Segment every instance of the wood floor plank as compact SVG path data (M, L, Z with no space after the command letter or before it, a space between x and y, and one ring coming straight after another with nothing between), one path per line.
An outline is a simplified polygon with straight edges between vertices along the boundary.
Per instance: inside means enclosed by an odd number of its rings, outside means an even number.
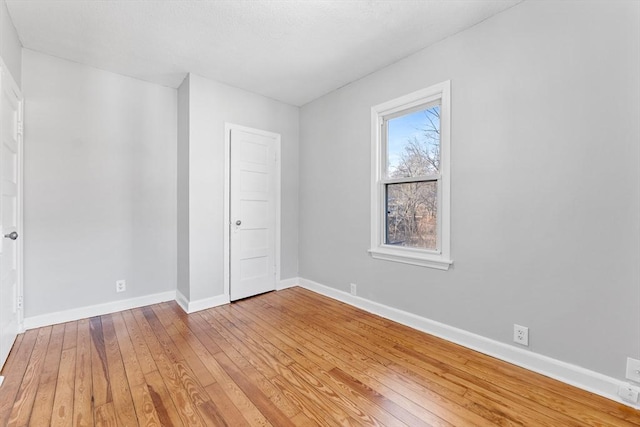
M327 329L333 335L342 339L356 342L358 346L357 351L366 357L376 361L393 371L392 375L400 382L408 382L428 388L449 399L454 399L456 395L461 396L466 392L466 388L444 377L445 370L437 366L425 364L423 360L419 360L386 340L373 334L361 333L359 325L349 322L339 323L336 319L336 324ZM401 366L405 369L394 370L394 366ZM317 322L316 327L321 326Z
M232 331L226 328L216 319L210 318L210 325L220 334L224 337L227 343L222 343L223 351L252 383L255 384L258 390L269 398L273 404L287 416L292 417L298 413L299 409L294 405L268 380L275 375L267 374L271 370L281 372L287 365L280 365L275 359L265 363L265 350L254 345L252 348L240 345L241 340L234 336ZM266 368L261 364L269 364ZM260 353L259 357L256 352Z
M49 425L51 421L56 387L60 363L65 326L64 324L59 324L53 326L45 359L43 370L41 374L32 412L29 421L29 425Z
M468 371L463 373L432 357L434 343L432 339L428 346L423 346L424 351L420 351L420 340L407 340L402 333L394 335L388 332L389 322L366 314L351 317L349 312L344 313L336 312L334 308L328 310L338 314L341 320L350 322L347 328L368 338L377 337L373 342L387 341L386 347L382 350L386 357L396 360L400 360L401 364L381 362L420 383L423 382L417 374L450 387L438 379L443 377L458 385L474 387L474 381L469 381L460 377L469 377ZM495 414L500 414L502 423L510 420L506 414L510 413L514 417L522 420L526 414L532 411L529 407L532 403L524 401L518 393L494 388L489 384L485 382L483 387L483 396L489 396L485 401L489 406L485 407L465 397L461 399L455 396L448 396L460 405L471 410L488 419L493 419ZM549 418L543 413L537 413L537 424L552 426L560 424L568 426L579 425L569 418L556 414L554 418ZM515 400L528 405L517 413L509 410ZM455 361L465 364L468 360L459 356ZM436 351L440 359L450 360L450 355L443 356ZM478 354L467 351L462 353L475 358ZM410 334L412 330L398 328L401 332ZM370 318L370 322L363 322L364 317ZM488 388L494 389L492 393L487 393ZM476 399L480 399L480 395L476 395ZM512 418L512 422L519 422ZM367 332L362 333L361 329Z
M16 396L11 414L8 421L7 426L22 425L27 424L30 418L33 405L38 388L43 367L47 348L49 343L52 327L46 327L39 331L24 374L20 388Z
M390 358L395 361L389 365L400 373L411 378L419 383L423 383L420 376L429 381L435 381L447 387L451 387L439 379L443 376L454 383L465 386L472 383L459 379L446 364L428 355L434 351L431 344L425 352L419 354L419 339L406 339L401 335L395 335L387 333L387 329L380 328L378 323L361 323L363 315L357 318L347 327L363 336L369 337L371 334L386 342L386 346L382 349L386 357ZM514 413L509 410L510 405L502 403L504 399L486 400L492 405L488 408L470 401L466 398L460 399L453 395L454 401L480 415L492 419L494 413L501 413L501 422L508 421L506 414L510 413L519 418L523 417L522 411ZM557 425L561 423L565 425L574 425L570 419L565 418L560 420L549 419L546 425ZM455 361L466 363L465 358L460 358ZM491 387L491 383L487 383L487 387ZM514 393L510 396L518 398ZM538 422L543 421L539 418Z
M106 356L112 394L112 400L118 425L134 425L138 422L129 383L125 369L121 352L112 319L112 314L102 316L102 324Z
M368 400L382 408L393 416L407 425L412 426L425 426L429 425L424 421L391 400L346 373L338 368L334 368L328 373L338 380L360 395L365 396Z
M140 364L123 317L121 313L115 313L111 315L111 320L113 324L113 329L117 338L117 343L121 353L122 357L121 357L125 370L128 381L130 387L141 385L145 383L144 373Z
M364 353L376 360L376 353L385 354L385 361L388 367L396 371L394 378L403 383L410 381L434 391L437 395L430 394L432 401L443 401L438 395L445 397L448 403L444 405L453 404L455 409L449 411L464 415L468 422L478 422L479 418L495 422L495 414L499 414L500 424L518 424L517 419L510 419L508 414L516 415L510 409L510 404L500 400L485 400L491 404L488 408L469 400L465 392L466 388L458 386L467 385L459 380L450 381L452 376L444 376L447 371L425 363L425 358L414 358L413 352L404 349L398 350L397 341L389 340L383 335L377 336L370 327L363 325L349 317L333 317L334 323L340 325L340 329L332 329L333 333L348 340L355 340L366 347ZM569 419L555 420L549 419L543 424L543 415L539 415L540 425L547 425L554 426L560 424L569 426L574 424ZM448 419L457 424L463 420ZM458 393L449 393L447 389L456 390ZM521 418L523 414L521 412L517 414L517 418ZM386 360L389 359L393 360L390 365Z
M204 319L199 315L188 315L176 304L165 303L172 312L174 316L173 325L180 333L196 354L203 360L210 356L215 356L218 352L222 351L218 343L210 336L205 331L211 328Z
M338 421L333 415L327 412L322 406L317 404L315 399L308 401L308 396L309 392L307 392L304 385L300 384L296 384L292 385L290 381L279 375L271 380L281 391L300 408L302 413L309 419L319 426L334 426L347 425L347 417L342 415L342 422Z
M333 366L333 365L306 348L297 341L291 338L285 334L281 334L277 326L273 327L274 323L270 322L268 318L262 318L261 322L251 311L242 309L242 301L233 305L233 309L244 315L246 320L254 320L259 323L253 325L272 341L280 344L282 349L287 348L291 350L286 353L296 360L303 358L311 360L316 366L320 367ZM280 389L281 393L304 413L304 417L294 416L294 419L308 419L317 425L339 425L338 422L315 405L304 404L305 397L304 394L292 389L290 385L281 374L272 379L273 384Z
M98 422L96 410L102 407L101 419L109 420L108 414L109 412L108 407L102 408L106 403L112 403L112 395L104 337L101 317L89 318L91 342L91 374L93 407L94 411L94 419Z
M88 427L94 425L92 401L93 397L93 392L91 370L91 336L89 319L83 319L78 321L76 351L76 366L73 404L74 402L74 426L79 427Z
M377 385L373 388L383 387L389 390L393 390L394 400L399 399L398 403L405 405L405 409L409 410L416 415L433 423L437 424L443 421L439 414L446 414L456 425L463 425L473 423L461 417L459 408L455 408L455 412L441 408L438 403L442 401L441 397L417 384L411 384L404 381L398 381L394 373L388 370L382 365L377 365L369 358L363 355L360 350L344 340L340 341L327 334L318 325L310 324L303 319L292 327L297 329L297 333L311 337L317 337L323 341L324 347L331 348L332 354L320 349L322 357L331 360L343 369L349 369L349 372L360 371L356 377L366 382L374 381ZM262 316L269 316L268 310L279 310L278 306L268 306L260 311ZM283 324L290 326L292 315L284 315L288 317ZM464 412L467 417L476 419L474 415ZM475 423L481 423L485 420L475 419ZM432 399L425 399L423 392ZM350 344L345 348L346 342Z
M195 405L200 405L209 400L209 398L197 377L191 370L185 361L174 363L174 367L182 387L186 392L191 402Z
M214 377L217 383L221 384L222 388L226 394L238 409L244 418L249 421L253 425L267 425L268 423L264 417L251 402L248 398L233 381L220 366L215 358L202 343L211 340L212 331L204 331L198 338L197 342L191 343L193 349L203 361L204 364ZM133 313L139 318L146 335L152 333L150 327L144 326L146 319L140 317L137 311ZM218 345L212 347L216 355L219 351ZM223 340L220 336L214 335L213 340ZM172 380L171 376L163 375L168 379ZM191 317L200 316L197 314Z
M27 331L19 335L2 372L6 379L0 389L0 425L59 426L276 426L456 426L625 427L640 426L640 411L545 377L295 286L187 315L174 301Z
M74 403L73 403L75 384L76 356L76 352L75 345L76 337L74 332L73 340L74 346L64 349L65 345L63 344L57 381L52 413L51 426L60 427L72 426L74 417ZM77 331L77 325L74 321L75 326L74 331Z
M615 415L605 410L595 410L594 406L600 406L602 399L586 392L580 393L585 398L580 402L568 397L574 389L549 378L544 378L543 382L539 381L539 376L513 365L490 368L488 364L474 362L470 361L464 368L477 372L481 372L491 384L502 387L517 393L528 401L538 404L546 414L556 419L561 419L568 425L599 425L637 426L639 420L635 414L628 420L624 414L631 414L625 411L616 411ZM544 394L539 391L539 387L544 387ZM586 406L590 410L583 410ZM518 377L520 381L513 380Z
M232 305L221 307L216 312L226 319L229 324L234 326L230 330L237 337L243 340L252 342L254 348L258 348L265 352L278 362L277 364L286 366L294 362L292 358L285 352L271 343L269 339L262 335L244 327L244 323L241 318L233 315Z
M174 312L164 305L154 306L157 317L167 330L168 334L174 342L179 351L183 355L183 360L174 364L176 370L184 389L207 425L217 425L224 424L224 420L221 416L215 404L210 398L204 387L215 383L215 379L204 365L203 361L209 361L208 366L212 367L211 356L189 329L184 326ZM198 369L197 373L192 370L193 366Z
M450 401L466 411L474 412L482 418L486 418L487 411L479 405L470 405L461 393L450 393L445 389L444 391L438 384L430 384L422 379L414 372L406 369L406 365L395 371L401 375L394 374L391 376L401 383L406 383L409 379L432 390L440 395L444 395ZM374 346L363 352L368 356L375 358L375 354L376 348ZM438 377L427 375L426 378L429 381L435 380L442 385L442 381L437 381ZM434 396L436 401L441 401L439 396L432 394L430 401L434 401ZM450 419L453 423L458 424L466 421ZM465 423L476 423L480 422L477 417L476 420L469 420ZM388 354L387 349L383 350L388 357L393 358L393 356ZM448 388L452 388L452 385L444 385ZM462 412L458 409L454 410L457 413ZM357 337L351 336L350 339L357 339ZM503 418L504 423L509 419ZM394 365L387 365L388 368ZM401 357L400 362L404 361ZM374 344L377 341L373 340Z
M128 331L121 313L113 313L111 317L117 340L122 355L122 359L131 393L132 399L139 425L150 426L157 426L161 425L150 393L140 364L133 344L129 336Z
M308 338L306 346L323 358L353 375L361 381L401 405L416 416L435 425L450 425L436 414L438 407L425 408L421 406L425 400L423 396L411 389L406 388L403 384L396 381L384 370L384 366L375 366L369 358L363 357L356 351L344 350L342 343L306 325L303 321L293 324L290 318L279 319L271 317L272 322L281 322L282 328L294 328L296 334ZM253 308L262 317L269 318L272 310L268 307ZM311 342L315 335L324 342L319 346ZM330 353L326 348L331 349Z
M69 322L65 324L65 332L64 334L62 350L67 350L76 347L77 343L77 338L78 322Z
M154 356L155 361L164 383L170 396L181 419L183 425L194 426L204 426L204 423L197 411L187 392L182 385L180 377L177 372L173 360L179 361L179 352L172 343L169 344L170 339L164 330L163 327L151 309L137 309L132 312L135 319L143 331L147 345ZM159 340L156 331L163 338L164 346ZM153 329L147 319L151 319L155 327ZM163 330L155 330L160 327Z
M222 388L219 383L215 383L206 387L206 390L209 395L212 402L214 402L222 416L227 426L234 427L244 427L250 425L248 421L242 416L242 414L233 402L229 398Z
M193 344L193 340L189 338L185 339L185 336L172 324L167 330L168 335L169 335L182 355L183 359L198 378L201 385L205 387L215 382L215 379L204 364L202 360L195 352L191 345Z
M158 426L167 425L162 423L156 410L155 404L152 397L147 384L144 381L143 383L135 385L131 387L131 392L136 412L137 420L137 425L142 426Z
M156 337L156 339L160 344L164 352L171 362L174 363L183 360L183 356L168 334L166 330L155 313L152 307L144 307L135 311L142 312L142 314Z
M229 426L223 417L216 404L211 400L207 400L197 405L199 411L205 422L207 426Z
M293 426L288 417L253 383L241 371L224 353L218 353L216 359L221 366L225 371L233 380L238 386L249 398L256 407L272 425L280 427Z
M96 427L117 427L118 425L116 418L116 414L113 402L109 402L99 406L95 408L95 423Z
M279 410L286 414L294 414L298 411L276 388L266 387L270 385L249 363L219 332L225 329L209 314L207 310L198 314L209 327L203 326L203 332L219 343L222 351L215 354L215 362L207 365L217 368L215 375L222 388L241 411L243 415L251 424L262 422L263 415L256 406L264 403L261 397L266 396ZM241 386L233 376L237 371L237 369L241 369L255 387L255 395L247 394L247 390ZM232 358L236 364L227 364L225 370L225 362Z
M385 337L372 335L370 328L365 328L370 334L364 334L358 331L360 326L352 324L342 328L346 330L352 330L357 335L349 335L350 340L358 337L366 337L373 338L366 341L367 348L365 353L375 358L375 352L384 353L392 362L386 365L397 373L396 378L403 382L409 380L428 388L445 397L452 402L484 418L492 420L495 414L499 412L501 421L518 423L515 419L509 420L507 414L514 414L510 409L511 404L503 403L506 393L501 395L501 399L485 400L491 405L487 408L469 400L466 387L473 384L460 379L450 369L442 368L441 364L433 362L429 363L429 358L412 350L402 348L392 340L387 341ZM558 420L548 419L545 425L554 426L560 424L568 426L573 425L571 420L565 418ZM516 414L519 418L524 414L520 412ZM453 390L457 393L449 393L447 389Z
M378 407L360 393L356 392L350 387L337 380L321 368L322 363L318 364L316 362L321 358L309 358L309 353L305 356L292 351L290 355L296 363L314 374L313 376L326 382L330 383L330 388L335 392L339 394L345 399L354 402L356 407L366 409L365 414L371 414L373 418L378 419L383 425L406 425L378 406ZM243 325L243 330L248 333L256 328L255 332L262 337L271 335L267 333L259 333L262 329L260 325L250 319L239 312L237 304L227 310L227 315L233 316L236 322ZM359 418L363 415L358 409L356 413ZM419 422L414 425L426 425Z
M304 381L316 391L323 400L324 404L331 408L333 412L336 408L340 408L350 417L356 420L356 424L360 424L370 426L380 426L381 424L379 420L369 414L364 412L350 399L341 393L337 392L333 385L325 380L321 376L317 376L313 373L297 363L293 363L288 368L293 377Z
M207 318L210 324L231 346L237 354L241 355L257 370L266 377L270 378L278 374L278 370L282 364L265 351L254 343L250 338L243 334L239 334L235 325L217 311L206 312L209 317Z
M186 425L182 422L181 417L165 384L160 373L157 370L149 373L145 374L146 386L157 416L161 426L181 426Z
M373 360L380 360L378 355L385 354L384 362L389 368L389 360L404 364L410 369L404 372L389 370L380 373L387 379L393 379L396 383L409 388L404 393L411 396L419 395L428 397L429 403L428 409L439 416L455 424L468 423L480 423L484 421L486 413L483 408L469 404L464 397L465 388L440 376L441 372L433 374L427 370L419 370L416 365L411 364L410 356L400 352L394 347L393 343L371 334L371 330L363 326L348 316L323 314L322 318L315 315L305 317L305 322L319 333L324 329L339 337L342 337L344 342L354 342L359 346L359 352ZM272 295L272 298L287 298L280 295ZM327 317L332 321L326 322ZM415 403L420 402L414 398ZM334 345L340 346L338 342Z
M32 351L36 343L37 338L41 331L37 330L30 330L18 337L3 368L2 373L5 378L0 390L0 425L6 425L16 402L16 397L21 387L25 372L29 364Z
M249 399L254 406L275 426L286 425L291 425L286 414L289 401L276 399L272 400L263 391L258 384L250 379L229 357L229 355L239 362L243 359L243 356L234 349L230 342L222 346L222 352L216 354L216 360L223 370ZM216 330L218 334L224 333L224 329L210 313L204 312L200 315ZM220 335L220 343L224 340L223 335ZM211 329L208 333L214 333ZM294 410L294 414L298 412Z
M130 310L127 310L120 313L126 326L128 334L132 342L137 359L143 373L144 375L158 370L154 358L149 349L142 331Z
M299 360L300 356L311 360L320 368L324 370L329 370L333 368L333 364L320 357L315 353L307 348L306 345L312 345L314 340L308 340L299 335L291 335L284 333L284 329L278 326L277 320L272 320L267 317L256 316L255 312L245 307L242 302L237 302L232 305L232 310L238 313L245 319L245 323L249 324L262 335L269 338L272 343L285 351L294 360Z
M344 384L338 381L320 368L316 363L317 358L310 360L308 353L306 357L301 355L296 352L292 352L291 357L295 358L296 366L300 366L309 371L313 375L303 374L299 376L308 378L307 383L318 383L324 381L327 385L323 387L329 391L328 396L335 401L336 398L346 403L347 409L355 419L362 418L358 421L365 424L376 424L371 418L377 419L382 423L386 425L406 425L400 421L379 407L378 407L359 393L354 393L352 389L346 390ZM234 318L237 323L243 325L243 330L247 331L247 333L255 327L259 330L264 330L255 322L251 322L244 316L236 316ZM237 315L238 305L233 305L234 310L227 310L228 315L232 315L235 309ZM363 413L359 408L366 407L369 411ZM414 417L415 425L421 425L418 419ZM263 331L266 336L271 335ZM370 418L368 414L373 415Z
M330 363L350 374L369 387L405 409L418 418L426 421L432 425L447 426L452 425L420 405L425 398L418 398L419 395L412 394L410 390L406 390L403 386L386 377L383 366L376 367L370 359L360 357L357 353L346 351L327 342L320 342L328 337L319 337L318 344L312 342L313 338L313 331L309 332L304 324L292 325L289 319L282 319L283 328L293 328L296 334L308 339L303 345ZM271 314L263 307L262 311L255 309L262 316L267 317Z
M492 358L471 350L426 334L420 334L410 328L362 311L348 307L347 313L341 315L357 319L379 327L377 335L387 337L392 335L405 338L403 345L410 347L414 345L422 346L424 352L420 357L425 357L427 353L435 353L442 359L449 361L455 368L464 370L475 363L486 364L489 373L497 367L505 371L503 375L498 374L495 382L503 385L512 382L511 389L514 394L530 387L531 381L527 376L535 379L536 385L532 387L539 395L547 396L549 389L554 390L556 384L580 397L571 397L571 394L562 393L557 395L558 401L565 405L570 404L576 400L589 407L602 405L610 411L614 412L613 418L608 418L606 410L598 412L598 417L607 417L606 425L623 425L616 418L626 420L629 416L633 423L638 423L638 411L629 410L623 405L612 405L605 399L587 392L583 392L567 385L544 377L507 363L499 362ZM291 288L292 293L314 302L318 306L328 307L331 312L340 312L336 305L332 305L330 299L299 288ZM601 421L591 420L584 417L585 411L573 408L572 414L580 419L579 425L599 425ZM554 425L576 425L567 418L560 416L561 408L555 408L559 410L553 415L562 419ZM524 399L529 406L537 401L533 394ZM287 295L289 301L292 295ZM416 334L420 335L417 340Z
M295 416L291 419L294 424L298 427L314 427L318 425L315 421L310 418L303 412L301 412Z

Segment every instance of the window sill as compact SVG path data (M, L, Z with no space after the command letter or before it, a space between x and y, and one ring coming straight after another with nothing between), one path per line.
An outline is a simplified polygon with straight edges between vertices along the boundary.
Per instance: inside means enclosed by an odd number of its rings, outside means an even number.
M378 259L437 269L447 271L454 261L445 258L439 254L431 254L406 248L402 249L395 248L377 247L368 251L374 259Z

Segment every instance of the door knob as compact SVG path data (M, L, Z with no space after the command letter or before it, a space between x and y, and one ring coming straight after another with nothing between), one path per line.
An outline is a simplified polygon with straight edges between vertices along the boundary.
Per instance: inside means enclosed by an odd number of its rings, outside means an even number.
M18 233L15 231L12 232L3 236L6 238L8 238L12 240L16 240L18 237Z
M238 226L242 225L241 224L241 220L237 220L235 224Z

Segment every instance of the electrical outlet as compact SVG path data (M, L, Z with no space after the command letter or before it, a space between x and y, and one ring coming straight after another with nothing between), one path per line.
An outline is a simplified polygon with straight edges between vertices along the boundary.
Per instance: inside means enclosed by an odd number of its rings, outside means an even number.
M618 392L618 396L623 399L623 400L634 404L638 402L639 392L637 388L627 384L623 384L619 386Z
M117 280L116 283L116 292L122 292L126 291L126 282L123 278L123 280Z
M526 346L528 346L529 342L529 331L528 327L523 326L515 324L514 325L514 332L513 341L519 344Z
M351 283L350 286L350 291L351 295L357 295L357 285L353 283Z
M640 361L632 358L627 358L626 373L626 378L632 381L640 383Z

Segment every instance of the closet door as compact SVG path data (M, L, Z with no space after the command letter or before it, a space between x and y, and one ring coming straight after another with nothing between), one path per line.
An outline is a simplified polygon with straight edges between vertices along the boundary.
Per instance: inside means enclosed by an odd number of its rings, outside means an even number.
M231 132L230 143L230 238L230 300L236 300L276 289L276 166L277 162L276 147L279 136L265 132L233 128Z

